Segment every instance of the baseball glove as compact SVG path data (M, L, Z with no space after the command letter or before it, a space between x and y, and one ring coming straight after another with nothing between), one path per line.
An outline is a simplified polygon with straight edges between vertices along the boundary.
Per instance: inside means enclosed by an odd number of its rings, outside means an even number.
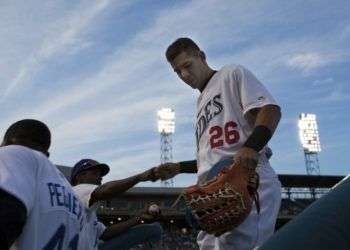
M260 209L257 190L259 185L259 177L255 171L237 164L234 164L223 169L217 177L202 185L194 185L185 189L184 197L187 205L191 208L192 212L198 223L201 229L210 234L218 236L233 229L242 223L247 217L252 209L253 201L255 201L258 213Z

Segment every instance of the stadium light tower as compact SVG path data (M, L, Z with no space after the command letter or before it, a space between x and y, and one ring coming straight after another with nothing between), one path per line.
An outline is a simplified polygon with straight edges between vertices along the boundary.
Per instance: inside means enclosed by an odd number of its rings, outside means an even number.
M158 131L160 134L160 158L161 164L163 164L167 162L172 162L172 135L175 131L175 113L172 109L168 108L162 108L157 112L158 122ZM167 187L172 187L174 186L173 179L168 179L170 180L162 181L162 186Z
M299 133L302 146L304 150L306 169L308 175L320 175L320 169L318 157L318 153L321 151L321 147L319 137L318 129L316 119L316 114L311 114L301 113L299 117Z

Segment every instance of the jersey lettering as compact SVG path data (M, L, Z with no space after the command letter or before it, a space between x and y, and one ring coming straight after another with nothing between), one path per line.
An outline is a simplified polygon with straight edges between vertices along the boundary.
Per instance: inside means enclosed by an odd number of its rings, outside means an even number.
M55 233L50 239L47 244L43 247L43 250L62 250L63 248L63 240L64 242L66 228L64 224L61 224L58 228ZM68 248L69 246L69 250L77 250L78 248L79 234L76 234L71 240L69 243Z
M226 123L224 128L225 134L225 142L228 144L233 144L238 142L240 138L239 132L234 128L237 128L237 123L231 121L227 123Z
M206 130L210 121L215 117L220 114L223 110L223 105L221 101L221 94L217 94L204 105L202 109L198 112L197 119L196 129L196 133L197 151L199 147L199 143L200 139Z
M213 104L217 109L214 113L215 116L219 114L223 109L223 105L220 101L221 95L219 94L215 96L214 96L213 100Z
M43 249L44 250L52 250L54 249L61 250L63 245L65 231L65 227L64 224L60 224L62 225L57 229L55 233L51 238L49 241Z
M78 199L73 193L67 192L65 187L59 184L50 182L47 184L50 196L50 203L51 207L62 207L67 208L68 211L73 214L79 219L80 219L82 214L83 208Z
M221 138L223 133L222 130L222 128L218 126L214 126L210 128L209 132L210 136L211 134L210 141L211 148L215 148L223 146L223 142L224 142L222 138Z

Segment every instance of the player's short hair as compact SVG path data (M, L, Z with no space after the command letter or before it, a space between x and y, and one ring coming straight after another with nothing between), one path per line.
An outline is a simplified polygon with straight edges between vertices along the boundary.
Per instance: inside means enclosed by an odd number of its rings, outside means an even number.
M48 155L48 150L50 146L51 142L51 134L49 129L46 124L40 121L32 119L25 119L16 122L9 127L5 133L2 145L23 145L42 152Z
M166 51L166 57L168 62L172 62L181 52L185 52L190 55L196 55L200 53L203 53L204 56L204 54L199 47L192 39L188 38L178 38L178 39L174 41L171 45L169 45Z

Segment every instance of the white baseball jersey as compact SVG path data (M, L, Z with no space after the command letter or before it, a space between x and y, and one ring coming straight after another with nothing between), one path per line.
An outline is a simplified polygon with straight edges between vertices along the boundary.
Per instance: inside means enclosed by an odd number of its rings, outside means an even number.
M102 223L97 220L96 211L98 207L98 203L95 203L91 206L89 206L91 195L94 190L98 187L97 185L87 184L79 184L81 185L74 186L73 189L83 204L87 215L87 220L86 225L84 231L84 238L89 248L87 249L98 249L98 242L101 235L102 235L106 228Z
M253 128L247 121L244 116L249 110L271 104L276 104L275 100L260 82L256 78L251 72L239 65L226 66L214 74L207 84L204 90L198 98L197 105L196 132L198 176L211 169L211 167L223 159L232 157L242 146L252 132Z
M245 118L246 113L252 109L262 107L269 104L276 104L275 100L251 72L239 65L234 65L224 67L213 75L206 87L199 97L197 103L197 119L196 128L197 150L197 161L199 182L209 177L212 170L219 169L221 164L229 161L243 145L254 129ZM233 230L218 237L208 234L204 231L200 231L197 238L197 242L201 250L218 250L222 249L241 250L251 250L260 245L270 237L273 233L280 205L281 197L281 185L275 173L271 167L264 148L260 155L257 172L259 174L260 180L258 191L260 199L260 213L257 213L256 206L253 206L251 213L243 223Z
M21 234L10 249L31 250L56 250L67 249L71 250L82 249L88 249L83 245L78 245L80 234L85 223L85 214L83 206L79 199L74 193L70 185L66 179L48 159L45 155L41 153L22 146L12 145L0 148L0 188L6 191L19 199L25 205L27 212L27 218Z

